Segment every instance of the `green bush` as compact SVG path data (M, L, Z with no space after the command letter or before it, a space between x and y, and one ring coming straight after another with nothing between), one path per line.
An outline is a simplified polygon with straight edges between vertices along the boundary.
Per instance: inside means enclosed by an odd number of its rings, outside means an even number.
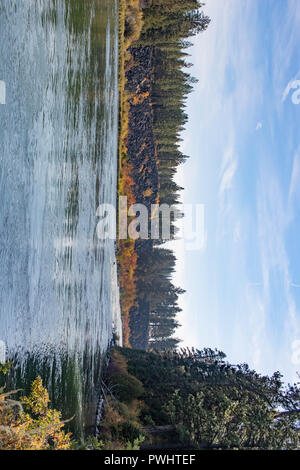
M132 423L130 422L122 422L124 423L120 423L117 427L117 437L123 442L128 442L133 443L138 439L140 438L141 434L140 429Z
M141 396L144 392L144 388L142 382L135 377L129 374L123 374L119 373L121 374L116 374L111 377L111 382L114 387L115 392L120 401L127 403L131 402L135 399Z

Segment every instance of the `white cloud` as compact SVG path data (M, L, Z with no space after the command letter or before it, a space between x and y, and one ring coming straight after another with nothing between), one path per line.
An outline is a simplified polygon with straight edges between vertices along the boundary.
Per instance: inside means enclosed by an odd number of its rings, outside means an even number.
M295 51L297 50L300 38L300 31L299 27L300 15L300 7L299 0L286 0L284 21L282 21L282 17L277 11L278 17L278 25L275 24L273 38L273 73L274 95L278 101L278 110L282 113L282 107L280 106L287 98L291 90L292 83L300 77L300 71L298 71L292 79L291 74L291 64L293 64L295 57ZM278 10L282 9L279 2L277 8ZM297 68L298 66L298 56L297 59Z
M236 157L233 145L230 145L224 153L221 164L219 187L218 191L219 195L218 221L217 236L217 240L220 241L225 235L229 231L235 230L237 229L239 221L232 220L232 215L234 203L234 196L232 192L234 188L234 181L236 173L238 169L238 158ZM236 230L236 236L238 235Z
M223 173L221 177L220 189L219 190L221 196L222 196L224 192L232 188L234 179L238 166L237 160L232 157L231 161L228 164Z
M297 152L294 157L291 178L290 183L288 200L290 205L292 204L295 198L298 199L300 195L299 190L300 192L300 187L299 183L300 179L300 162L299 155Z
M268 315L273 314L270 310L271 306L272 294L274 288L271 284L271 273L275 271L279 272L282 280L280 291L281 298L287 306L285 311L280 310L279 305L277 315L281 316L281 320L284 324L284 331L280 331L286 343L292 344L293 340L298 339L300 332L300 327L298 314L295 300L291 287L296 286L292 281L290 270L290 263L286 248L286 244L285 239L290 220L289 215L285 208L285 202L284 194L277 177L269 166L267 170L263 170L257 193L258 229L260 255L263 284L263 289L262 300L265 308ZM290 374L294 374L290 362L282 365L286 370L290 369ZM279 344L274 346L282 349L282 344ZM273 327L278 329L278 324Z
M261 370L264 356L264 349L263 345L266 345L266 326L265 328L266 317L265 306L260 294L252 291L249 295L247 299L248 306L249 320L251 335L251 354L253 363L253 367L258 370Z

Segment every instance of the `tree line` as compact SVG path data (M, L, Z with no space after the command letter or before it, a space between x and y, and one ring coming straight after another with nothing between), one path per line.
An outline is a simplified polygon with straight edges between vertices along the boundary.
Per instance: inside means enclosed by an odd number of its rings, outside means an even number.
M132 47L151 48L153 74L151 82L151 101L153 112L153 127L156 145L158 174L159 174L159 204L178 205L180 202L180 193L182 189L175 181L178 166L188 158L180 149L182 139L181 134L188 120L186 109L186 101L197 81L188 71L191 65L188 60L189 55L187 49L191 45L190 38L207 29L210 20L202 11L203 4L196 0L155 0L147 2L143 12L143 25L140 38ZM177 316L181 310L178 304L179 297L185 291L173 285L172 278L175 269L176 261L174 254L162 245L166 242L161 238L148 244L136 242L136 250L139 256L136 273L137 303L131 310L130 315L131 343L133 347L164 349L176 348L180 341L174 337L178 325ZM183 216L179 209L171 218L171 234L174 239L177 233L176 221Z
M126 359L129 373L141 382L144 390L140 397L143 403L140 415L140 422L145 433L152 435L147 444L153 448L228 449L268 449L272 450L287 449L299 449L300 443L299 417L300 413L300 393L299 384L285 385L279 372L275 372L272 376L264 376L249 368L247 364L234 365L227 362L225 353L208 348L201 350L191 348L171 352L151 352L122 349L121 353Z

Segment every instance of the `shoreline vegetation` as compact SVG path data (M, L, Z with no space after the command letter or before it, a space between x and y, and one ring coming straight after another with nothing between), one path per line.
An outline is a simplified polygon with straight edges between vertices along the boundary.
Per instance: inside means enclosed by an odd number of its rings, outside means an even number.
M19 398L21 390L17 390L8 392L0 388L0 450L69 450L72 446L71 434L64 431L65 424L69 421L63 421L61 413L49 407L50 399L47 391L43 386L42 379L38 376L32 384L30 394ZM6 374L7 370L3 370L0 364L0 372Z
M142 26L142 12L139 6L139 0L119 0L119 76L118 80L119 88L119 133L118 156L118 195L126 194L130 205L136 203L133 193L132 187L134 183L130 175L132 168L127 157L127 148L126 143L128 135L129 123L129 95L126 89L126 74L125 72L126 64L130 59L130 54L128 50L133 41L138 39L140 35ZM121 307L123 328L123 341L126 346L130 345L129 315L130 309L134 304L136 295L135 273L137 265L137 255L135 251L135 244L133 240L118 240L117 254L119 278ZM130 16L136 25L134 29L131 33L126 33L126 20L128 24Z
M225 353L207 348L201 351L193 348L188 348L175 351L140 351L129 348L116 348L112 349L106 377L105 412L98 429L105 450L161 449L220 450L266 450L299 449L300 442L299 423L299 405L300 391L297 385L285 386L280 373L276 372L271 376L263 376L250 369L247 364L233 365L227 362Z
M187 71L190 66L186 50L191 44L188 39L209 27L210 20L202 11L203 4L196 0L119 0L119 127L118 178L118 196L127 196L128 207L136 203L144 205L151 214L151 204L179 205L181 188L176 184L175 177L178 166L189 158L180 151L181 134L188 119L185 112L186 100L196 81ZM165 239L128 240L118 240L117 253L124 346L140 349L173 349L181 342L174 335L179 324L176 318L181 311L178 303L179 296L185 292L171 282L177 260L172 251L163 247ZM176 221L184 215L179 211L171 216L171 236L176 237Z
M96 434L87 436L84 442L75 441L70 434L63 429L72 418L63 422L61 413L51 408L48 394L39 376L32 384L30 394L24 397L21 390L7 392L0 388L0 450L164 450L297 450L300 446L299 416L300 410L300 393L299 384L285 385L279 371L270 376L260 375L246 364L233 365L226 361L226 355L218 350L186 348L174 351L141 351L128 348L112 347L109 360L102 383L103 407ZM2 373L8 372L5 366Z

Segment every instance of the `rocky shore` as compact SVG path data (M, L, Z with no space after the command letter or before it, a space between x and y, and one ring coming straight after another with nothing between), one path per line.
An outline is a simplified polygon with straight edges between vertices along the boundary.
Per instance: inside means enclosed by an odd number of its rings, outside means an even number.
M132 169L131 174L134 183L133 188L135 201L147 207L149 215L149 227L150 225L151 205L159 202L159 184L157 152L153 128L152 89L153 61L154 47L148 46L146 47L131 47L129 51L132 57L132 64L126 74L126 90L130 97L129 121L127 142L126 143L128 159ZM149 334L149 323L150 307L146 299L138 297L130 312L130 328L131 332L130 341L131 346L140 349L147 349ZM153 250L153 240L137 240L135 244L135 250L138 255L138 268L140 263L141 257ZM137 275L137 284L140 279Z

